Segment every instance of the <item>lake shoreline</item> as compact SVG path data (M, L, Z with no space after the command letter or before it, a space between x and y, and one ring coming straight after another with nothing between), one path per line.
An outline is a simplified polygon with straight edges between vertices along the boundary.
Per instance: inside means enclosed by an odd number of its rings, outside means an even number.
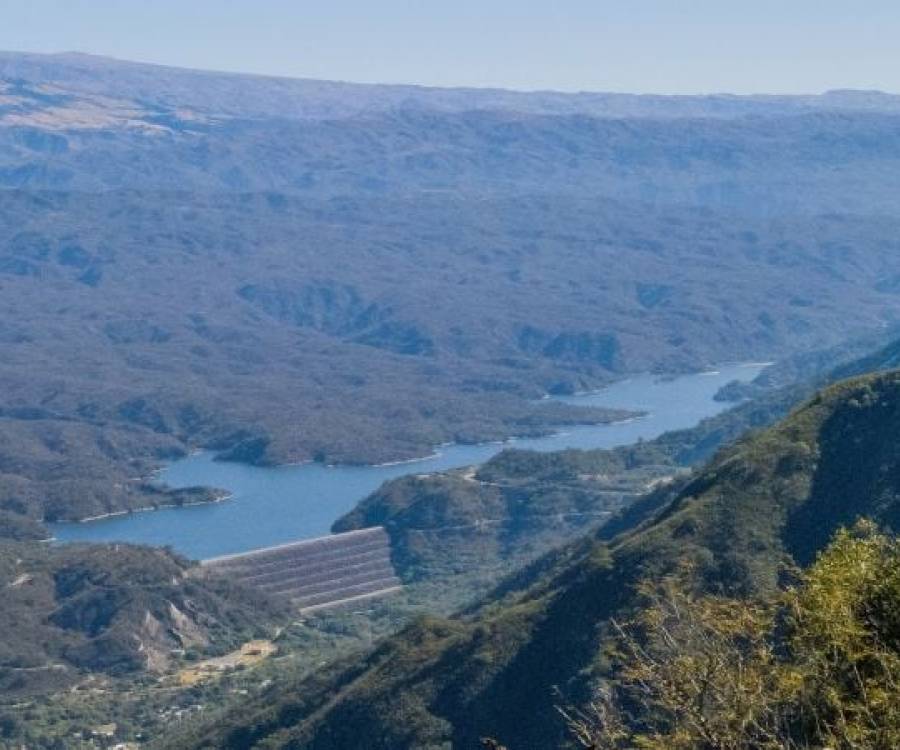
M575 421L557 424L530 434L513 434L504 438L467 442L448 441L433 445L429 454L407 457L400 457L374 463L370 462L342 461L327 463L313 459L260 464L247 461L224 459L220 457L227 449L215 452L210 449L196 446L188 447L185 458L212 453L214 460L231 464L276 469L314 465L321 465L327 468L383 468L424 462L440 456L443 449L455 446L469 446L504 445L518 441L565 435L567 428L590 427L624 424L653 416L644 410L597 406L613 411L628 412L628 416L596 420ZM715 367L668 374L651 372L626 374L599 388L575 392L570 394L556 394L546 393L536 399L535 403L556 400L566 404L569 399L589 398L600 395L615 386L641 378L650 377L665 381L694 376L717 375L724 369L735 368L766 368L774 365L774 361L752 362L726 362ZM149 472L141 481L158 483L160 475L164 473L167 465L162 465ZM98 520L118 514L128 514L128 510L82 519L77 522Z
M563 429L533 435L514 435L505 439L467 443L447 442L436 445L434 451L426 455L412 458L373 464L351 464L346 463L326 464L312 460L266 465L260 468L275 469L300 467L318 464L327 469L355 468L360 469L372 469L387 468L421 463L440 457L443 449L455 447L477 447L499 445L503 446L510 445L518 441L546 437L561 437L571 433ZM78 519L62 519L52 523L59 524L88 524L133 514L214 504L234 499L235 493L228 493L220 498L183 503L159 504L119 510ZM653 416L646 412L635 412L636 416L607 421L578 423L566 427L612 426L626 424ZM160 476L165 473L167 466L162 466L155 469L140 481L148 481L163 489L170 490L185 489L171 487L160 480ZM214 461L221 461L217 454L198 448L189 451L184 458L196 457L207 454L212 455ZM246 466L259 466L255 464L239 461L224 461L222 462ZM196 485L200 488L214 490L212 486Z
M151 505L114 511L78 519L62 519L51 523L55 524L88 524L113 518L141 513L147 513L162 510L183 508L219 504L234 499L235 493L223 493L221 497L205 500L200 500L189 502ZM166 469L162 467L161 472ZM49 539L54 540L55 536Z
M629 415L624 418L586 424L563 424L536 437L528 434L478 443L446 443L435 446L425 455L374 464L351 465L310 462L272 466L217 460L211 451L195 451L154 473L154 483L171 490L206 487L227 492L236 502L223 504L221 499L191 503L158 505L122 512L114 512L72 523L51 525L51 531L61 541L121 542L168 546L195 560L329 534L334 521L349 512L383 484L407 476L439 473L484 464L505 449L543 452L608 449L652 439L668 431L688 428L730 407L713 399L720 388L731 380L751 381L762 368L743 363L721 368L718 374L679 375L671 379L657 375L631 376L591 396L579 397L579 403ZM193 505L205 505L188 513L180 512Z

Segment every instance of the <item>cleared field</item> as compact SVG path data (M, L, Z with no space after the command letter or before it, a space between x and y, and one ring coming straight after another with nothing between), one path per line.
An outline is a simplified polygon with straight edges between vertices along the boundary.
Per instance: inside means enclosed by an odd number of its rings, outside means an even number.
M205 560L201 565L215 574L223 575L266 592L288 597L304 612L340 605L350 601L382 595L398 590L401 586L391 560L389 538L383 527L375 527Z
M178 683L183 686L189 686L215 678L227 671L241 667L248 668L260 663L277 651L277 647L269 640L254 640L244 644L237 650L223 656L202 661L179 671L177 678Z

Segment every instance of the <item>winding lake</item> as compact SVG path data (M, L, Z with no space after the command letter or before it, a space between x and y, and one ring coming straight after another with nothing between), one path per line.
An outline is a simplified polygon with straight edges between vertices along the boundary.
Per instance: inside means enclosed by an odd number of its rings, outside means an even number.
M196 454L170 465L160 473L159 481L173 487L208 486L229 490L233 497L220 503L136 513L82 523L52 524L53 533L60 541L125 542L170 546L189 557L199 559L328 534L332 523L387 480L408 474L421 474L482 463L507 446L551 452L568 448L608 448L653 438L666 431L690 427L729 406L712 398L721 386L733 380L751 381L765 365L747 364L724 367L712 372L661 379L650 375L627 379L593 394L561 398L572 403L647 411L646 417L616 424L574 427L548 437L511 440L504 444L454 445L439 448L434 456L412 462L382 466L328 466L312 464L266 468L216 461L211 453Z

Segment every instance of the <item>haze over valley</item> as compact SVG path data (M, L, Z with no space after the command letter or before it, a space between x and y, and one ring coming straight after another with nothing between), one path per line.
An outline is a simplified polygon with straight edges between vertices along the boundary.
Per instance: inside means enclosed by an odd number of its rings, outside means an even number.
M0 614L0 747L404 749L663 748L889 748L900 742L897 417L900 405L900 95L841 88L820 94L678 95L538 91L353 83L191 70L76 53L1 52L0 57ZM701 664L712 646L721 662L786 677L753 690L752 721L734 721L745 688L709 680L720 701L694 715L642 684L682 686L676 647ZM717 745L701 734L713 724L741 740ZM814 618L824 610L840 612L843 630ZM762 645L750 658L742 637Z
M0 219L8 240L2 249L3 427L6 432L0 506L38 518L76 518L179 500L133 482L167 459L202 446L250 462L382 462L424 455L440 442L492 440L609 418L603 413L533 402L542 394L592 389L628 372L687 372L726 361L769 360L893 326L898 296L894 169L897 98L848 92L815 97L648 97L510 93L322 83L183 71L79 55L6 55L0 68L6 91L0 103Z

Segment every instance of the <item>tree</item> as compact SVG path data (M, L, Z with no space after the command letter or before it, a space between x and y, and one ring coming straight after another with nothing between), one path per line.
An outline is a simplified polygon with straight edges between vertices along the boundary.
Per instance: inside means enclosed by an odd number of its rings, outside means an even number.
M598 689L588 707L560 709L575 742L592 750L774 750L778 749L894 750L900 746L900 542L883 535L871 523L861 522L852 530L842 530L807 572L800 573L795 585L766 601L740 600L692 593L689 570L642 589L645 606L632 621L615 625L614 656L620 665L614 678Z

